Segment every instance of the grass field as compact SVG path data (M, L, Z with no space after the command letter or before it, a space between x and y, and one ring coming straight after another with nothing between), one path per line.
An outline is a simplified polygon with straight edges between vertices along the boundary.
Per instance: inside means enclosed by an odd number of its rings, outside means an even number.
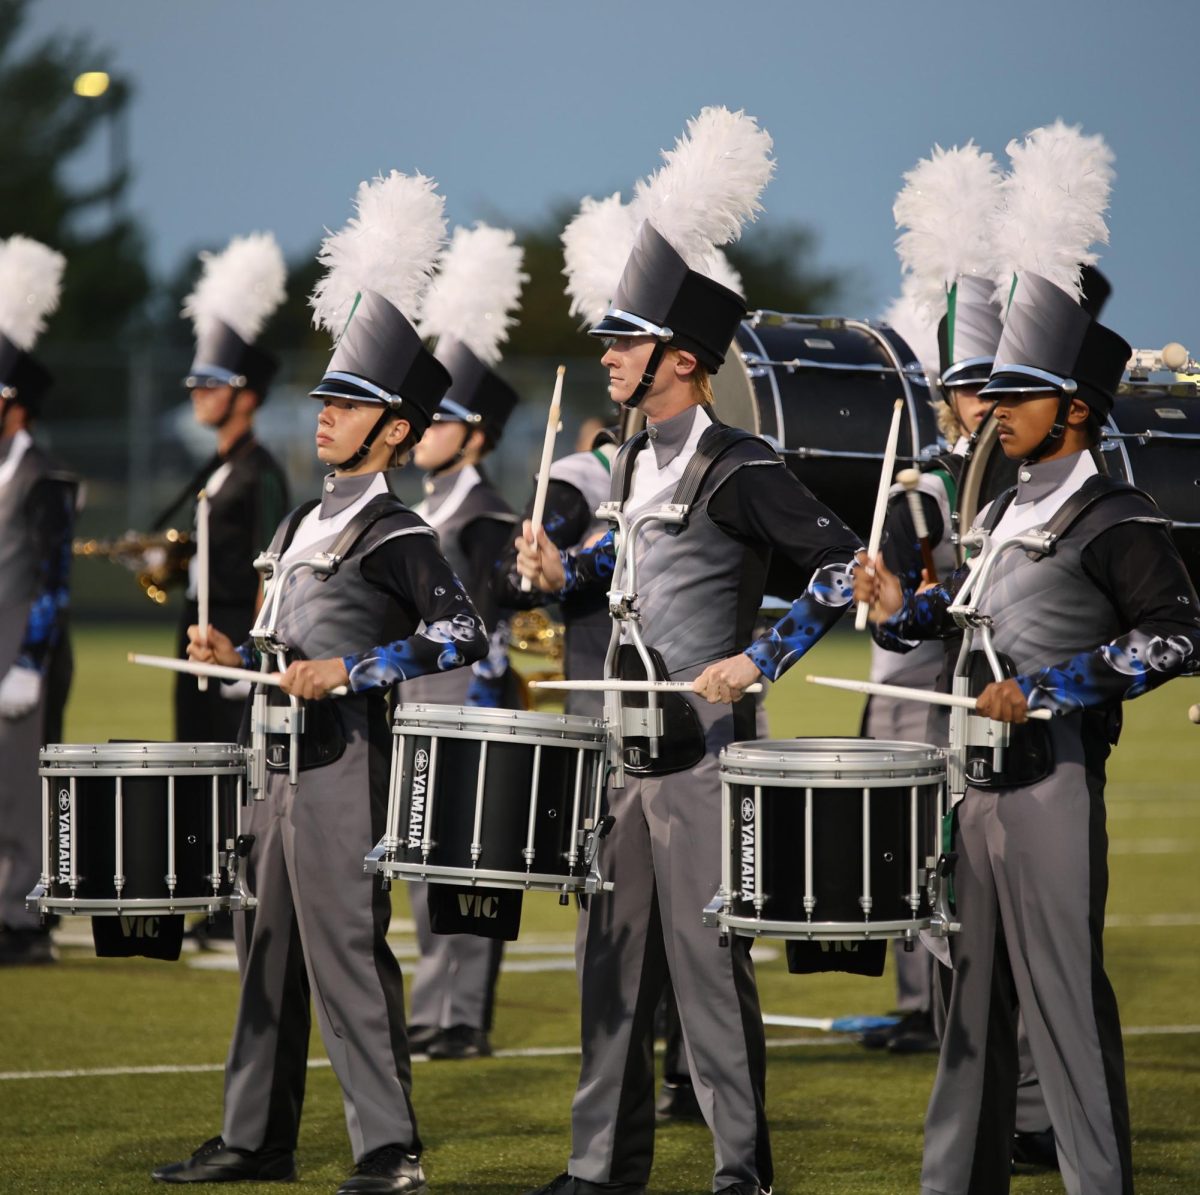
M4 971L0 985L0 1194L148 1191L151 1166L183 1156L220 1127L221 1067L232 1025L237 983L233 972L195 966L212 956L187 956L179 962L96 960L83 944L65 947L59 966ZM1200 730L1186 722L1187 704L1200 700L1200 680L1176 683L1128 706L1124 738L1110 764L1109 807L1112 879L1106 952L1126 1031L1138 1190L1149 1194L1200 1192L1200 807ZM527 899L522 936L501 977L494 1042L498 1050L525 1053L468 1063L417 1063L414 1098L426 1144L426 1167L437 1195L515 1195L561 1171L569 1146L568 1111L577 1073L577 1001L570 961L573 915L550 898ZM917 1189L923 1112L934 1070L933 1057L878 1057L847 1038L770 1029L768 1096L780 1195L887 1195ZM170 651L168 633L131 626L76 631L77 680L66 723L71 741L170 737L169 678L124 664L126 650ZM332 1191L351 1165L339 1090L315 1036L295 1191ZM836 976L790 977L778 955L758 966L764 1009L808 1016L881 1013L892 1005L892 981ZM774 735L855 733L860 702L851 695L813 689L793 675L771 694L769 707ZM659 1133L652 1190L660 1195L690 1195L710 1190L711 1148L704 1129L674 1125ZM864 675L864 641L841 633L815 649L814 672ZM406 967L414 950L402 894L397 894L395 944ZM1062 1190L1056 1174L1014 1177L1013 1191L1030 1195Z

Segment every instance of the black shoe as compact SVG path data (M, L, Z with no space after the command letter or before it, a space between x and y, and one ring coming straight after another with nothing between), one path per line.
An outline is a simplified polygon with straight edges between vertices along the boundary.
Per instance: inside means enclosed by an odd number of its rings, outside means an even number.
M664 1079L655 1107L655 1117L657 1122L682 1121L705 1123L692 1083L688 1080L674 1080Z
M5 929L0 935L0 965L39 965L52 963L58 961L58 955L52 941L49 928L38 927L25 929Z
M407 1195L427 1195L429 1189L420 1164L419 1156L409 1153L404 1146L386 1145L370 1152L358 1163L350 1176L337 1190L337 1195L387 1195L392 1192Z
M1013 1137L1012 1160L1014 1165L1023 1165L1056 1170L1059 1168L1053 1128L1042 1131L1016 1132Z
M645 1195L645 1187L641 1185L613 1183L594 1183L563 1173L553 1179L550 1183L526 1193L526 1195Z
M226 1146L222 1137L218 1136L205 1141L186 1161L163 1165L151 1172L156 1181L174 1183L260 1181L294 1181L296 1177L293 1153L274 1150L246 1151Z
M486 1031L466 1025L456 1025L443 1030L427 1045L426 1052L431 1060L460 1060L492 1056L492 1050Z
M940 1049L940 1042L934 1032L931 1015L927 1012L915 1012L907 1015L894 1027L886 1048L893 1054L910 1054L936 1052Z
M422 1024L411 1024L406 1028L410 1054L425 1054L434 1040L439 1037L442 1031L438 1026Z
M755 1182L746 1182L722 1189L717 1195L772 1195L771 1188L762 1188Z

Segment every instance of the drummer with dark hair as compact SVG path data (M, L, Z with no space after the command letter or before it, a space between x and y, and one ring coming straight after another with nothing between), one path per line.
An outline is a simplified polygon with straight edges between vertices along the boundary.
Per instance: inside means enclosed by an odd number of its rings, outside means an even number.
M508 659L509 617L494 593L493 570L512 537L517 518L485 472L482 460L496 448L518 400L517 392L495 371L525 276L521 271L523 253L512 232L481 224L457 230L425 302L422 335L437 338L435 353L454 381L433 412L431 427L413 449L413 463L424 471L424 499L414 510L436 531L442 552L462 580L489 632L487 654L468 669L422 677L403 686L403 702L491 708L519 708L517 679ZM489 1036L503 942L476 934L434 932L430 905L450 890L413 882L408 888L421 956L411 983L409 1034L411 1048L437 1059L456 1060L491 1055Z
M923 1192L1007 1191L1015 1107L1018 1004L1052 1124L1065 1188L1072 1195L1125 1195L1133 1190L1129 1119L1117 1003L1103 966L1102 936L1107 880L1103 766L1120 727L1120 703L1200 666L1200 604L1163 519L1147 495L1105 476L1096 446L1131 350L1123 339L1094 320L1065 290L1030 272L1019 275L984 397L992 399L1003 453L1020 463L1017 484L983 510L975 525L988 533L981 556L937 587L918 594L879 561L876 575L858 574L855 597L873 603L872 615L901 637L937 637L958 629L948 609L974 570L993 567L983 592L969 595L975 625L989 626L994 650L1012 675L981 686L977 713L1013 727L1000 771L991 750L957 743L967 778L965 797L954 809L957 864L953 878L960 932L949 939L954 969L940 1063L926 1119ZM1003 549L1005 539L1043 533L1045 550ZM1029 710L1054 712L1049 723L1027 723Z
M198 660L255 668L259 649L287 645L281 691L304 702L297 760L290 757L296 741L267 710L263 800L250 803L246 831L255 837L245 864L258 908L236 921L242 984L238 1016L226 1066L224 1129L186 1161L157 1168L153 1177L164 1182L291 1180L305 1081L311 995L328 1053L343 1093L356 1170L338 1190L345 1195L427 1192L410 1094L411 1078L400 969L386 939L391 899L363 870L362 859L384 830L390 757L387 693L395 683L470 664L484 654L487 636L464 588L439 550L434 531L390 493L385 472L422 435L451 380L396 303L414 308L432 265L420 252L443 237L442 200L427 177L393 174L359 188L357 220L323 244L322 259L333 264L313 298L319 322L339 336L331 362L312 395L323 404L317 419L316 454L331 467L320 496L284 519L265 557L283 591L277 607L269 589L266 610L273 624L240 648L210 626L207 647L193 626L189 654ZM377 262L401 262L407 272L391 277ZM386 285L390 299L362 284Z
M749 683L778 676L833 625L848 606L857 538L798 482L764 441L716 423L705 402L707 376L720 368L746 309L740 297L690 265L654 221L656 214L682 243L688 228L650 191L643 222L608 313L590 333L605 340L610 396L645 413L648 428L627 442L614 466L612 495L627 516L661 507L687 485L688 521L672 535L656 524L637 542L641 628L662 676L691 681L696 696L663 703L667 731L655 759L635 736L625 738L625 786L609 794L614 825L602 848L602 866L613 892L592 897L581 924L580 971L583 1062L572 1114L572 1150L567 1171L539 1189L539 1195L641 1195L651 1172L654 1129L653 1017L667 971L675 988L696 1095L715 1140L714 1190L734 1195L757 1195L770 1189L773 1171L765 1107L765 1047L748 938L724 946L700 916L720 884L720 790L716 755L729 741L754 737L754 699L739 700ZM576 555L558 553L543 532L534 546L528 524L518 546L518 567L540 590L564 594L609 587L615 561L614 534ZM770 139L743 115L708 108L673 152L675 162L695 149L718 183L728 183L720 163L733 162L748 175L756 153L766 162ZM754 644L749 641L772 551L784 553L812 581L785 618ZM753 209L769 168L736 209L744 219ZM710 153L709 139L718 129L724 137L724 154ZM705 197L690 193L695 210L705 211ZM687 242L696 254L696 228Z

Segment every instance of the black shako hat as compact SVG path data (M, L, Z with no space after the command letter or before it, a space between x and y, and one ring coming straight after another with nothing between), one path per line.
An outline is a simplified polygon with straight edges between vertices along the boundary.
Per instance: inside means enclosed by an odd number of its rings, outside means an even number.
M359 293L321 382L309 393L312 398L341 398L382 405L410 423L418 436L426 431L438 403L452 384L449 372L425 346L412 324L394 305L375 292L365 290Z
M960 275L947 293L947 312L939 322L937 331L939 352L940 384L944 390L970 385L977 385L987 380L992 368L995 353L1003 328L1000 305L994 297L994 282L974 275Z
M182 384L188 389L225 386L254 391L261 399L265 398L279 365L278 359L267 351L247 342L228 325L214 319L212 329L197 339L194 359Z
M691 352L712 373L717 372L748 309L740 295L689 267L683 258L648 220L640 229L606 315L588 333L597 337L628 337L649 335L668 345Z
M517 393L459 340L444 335L439 340L435 352L436 359L446 368L452 380L449 387L431 416L434 422L460 422L481 427L493 444L499 440L510 415L519 400Z
M19 348L0 332L0 400L15 402L26 408L32 414L37 414L40 409L42 399L52 385L53 378L49 371L29 352Z
M990 379L980 394L995 397L1008 393L1035 393L1052 391L1082 399L1099 419L1107 417L1132 350L1124 338L1097 322L1071 295L1039 275L1025 272L1017 278Z

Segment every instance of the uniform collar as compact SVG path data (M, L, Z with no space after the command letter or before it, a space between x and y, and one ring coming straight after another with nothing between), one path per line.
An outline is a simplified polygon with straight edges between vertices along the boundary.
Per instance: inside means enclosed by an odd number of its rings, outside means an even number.
M323 483L321 501L318 516L322 521L340 514L362 498L366 492L382 476L377 472L340 476L334 473L326 476Z
M692 432L699 407L692 405L675 416L647 426L647 433L654 452L657 466L659 470L666 468L679 454L686 444Z
M1050 496L1069 479L1081 463L1081 456L1086 453L1077 453L1047 461L1024 463L1019 467L1016 491L1013 501L1013 505L1023 505L1039 501Z

